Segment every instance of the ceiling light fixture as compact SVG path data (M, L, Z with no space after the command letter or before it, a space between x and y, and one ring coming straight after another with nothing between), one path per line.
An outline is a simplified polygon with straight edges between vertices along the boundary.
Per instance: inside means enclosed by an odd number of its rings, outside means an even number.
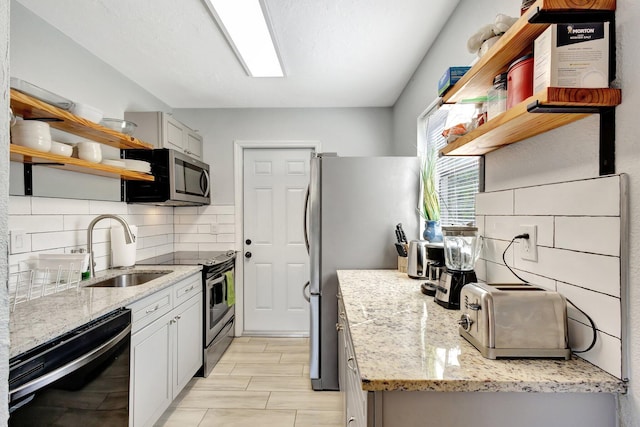
M261 0L205 0L206 3L235 53L248 75L254 77L285 77L270 28L266 11Z

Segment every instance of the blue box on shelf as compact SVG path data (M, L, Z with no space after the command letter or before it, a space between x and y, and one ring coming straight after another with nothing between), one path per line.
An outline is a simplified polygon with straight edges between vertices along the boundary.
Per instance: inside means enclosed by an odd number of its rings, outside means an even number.
M438 85L438 96L442 96L446 91L462 78L462 76L472 67L468 66L457 66L453 67L449 67L442 76L439 80Z

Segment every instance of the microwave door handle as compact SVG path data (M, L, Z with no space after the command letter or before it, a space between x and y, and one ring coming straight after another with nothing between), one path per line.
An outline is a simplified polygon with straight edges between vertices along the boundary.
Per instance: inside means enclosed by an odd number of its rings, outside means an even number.
M203 189L203 188L202 187L202 177L201 180L201 188L203 191L204 195L204 197L208 197L209 196L210 188L210 177L207 171L203 169L202 172L203 173L202 175L205 179L206 184L206 188Z

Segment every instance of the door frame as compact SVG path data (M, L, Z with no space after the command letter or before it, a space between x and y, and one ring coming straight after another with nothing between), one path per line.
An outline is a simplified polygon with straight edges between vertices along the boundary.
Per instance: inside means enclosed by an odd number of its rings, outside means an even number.
M308 140L295 140L291 141L285 140L234 140L234 190L235 212L235 249L238 254L236 266L235 281L236 292L235 321L235 336L244 336L244 257L243 253L244 241L243 225L244 223L244 208L243 204L244 188L244 149L285 149L306 148L315 151L316 153L321 152L321 141Z

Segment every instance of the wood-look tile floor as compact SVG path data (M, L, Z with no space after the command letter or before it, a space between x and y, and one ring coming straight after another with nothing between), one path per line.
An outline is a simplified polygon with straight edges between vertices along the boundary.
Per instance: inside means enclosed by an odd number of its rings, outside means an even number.
M193 378L159 420L156 427L293 427L326 426L338 427L342 425L342 395L338 392L312 392L309 376L308 338L237 337L233 342L208 378Z

